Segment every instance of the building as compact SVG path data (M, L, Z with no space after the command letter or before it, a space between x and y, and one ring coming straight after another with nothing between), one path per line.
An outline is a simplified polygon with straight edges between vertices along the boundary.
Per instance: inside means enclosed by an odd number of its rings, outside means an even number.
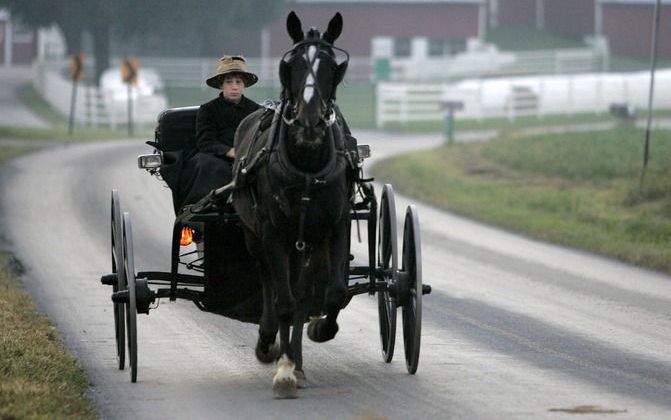
M595 22L595 0L488 0L489 20L491 27L534 27L540 29L545 29L571 37L581 38L586 35L593 35Z
M337 42L338 46L346 50L353 56L371 56L372 38L380 36L393 38L395 42L395 50L402 54L410 47L411 39L415 37L426 37L434 50L450 51L464 47L468 38L483 38L486 32L486 0L309 0L295 0L290 6L300 18L305 29L313 26L325 31L329 20L337 11L343 15L344 25L343 33ZM281 56L290 46L290 40L286 32L285 16L269 26L264 37L265 49L270 56Z
M0 65L5 66L28 64L32 63L37 54L37 34L36 30L30 29L19 23L12 21L10 12L6 9L0 9Z
M615 54L644 58L649 58L651 53L653 23L656 0L597 0L595 24L595 33L605 36L609 41L611 52ZM660 21L658 40L658 57L662 59L671 59L671 0L661 0Z

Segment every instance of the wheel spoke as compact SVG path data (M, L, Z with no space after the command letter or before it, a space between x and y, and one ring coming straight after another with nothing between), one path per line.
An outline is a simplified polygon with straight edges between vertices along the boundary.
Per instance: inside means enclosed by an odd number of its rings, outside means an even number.
M411 205L407 208L404 226L402 261L402 274L398 278L404 283L398 287L404 294L402 300L404 304L402 311L403 323L403 331L406 365L408 372L414 375L418 366L421 341L422 295L421 243L418 218L415 207Z
M127 284L129 298L126 307L126 314L128 339L129 361L131 377L131 382L136 382L137 378L137 323L136 319L137 315L136 289L134 263L131 222L129 213L124 212L123 217L124 233L123 237L124 259L124 271Z
M396 274L398 270L398 260L395 204L392 186L388 184L384 186L381 199L378 235L378 257L377 266L382 272L382 279L386 284L386 290L378 291L378 307L380 334L383 360L388 363L392 361L394 349L396 330L396 299L390 295L390 288L396 280Z
M117 292L126 288L126 283L123 265L124 260L122 239L123 233L119 195L117 190L113 188L111 196L111 243L112 273L116 274L117 282L113 286L113 292ZM113 303L114 312L115 337L116 341L118 368L123 371L125 364L125 304Z

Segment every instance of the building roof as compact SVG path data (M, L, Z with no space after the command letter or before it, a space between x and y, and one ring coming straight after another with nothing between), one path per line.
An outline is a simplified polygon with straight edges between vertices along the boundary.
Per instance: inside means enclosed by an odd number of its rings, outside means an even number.
M619 4L640 5L655 5L657 0L596 0L600 3L614 3ZM661 0L661 4L667 5L671 5L671 0Z
M337 3L355 3L359 4L378 3L412 4L447 4L451 3L456 4L481 4L486 2L486 0L293 0L297 3L310 4Z

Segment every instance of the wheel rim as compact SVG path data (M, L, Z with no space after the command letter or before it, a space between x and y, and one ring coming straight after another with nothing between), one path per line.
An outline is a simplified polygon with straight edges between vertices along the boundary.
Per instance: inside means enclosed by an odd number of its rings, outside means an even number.
M407 209L404 226L402 261L402 274L399 278L404 284L403 288L409 294L402 309L404 344L406 365L409 374L414 374L417 370L419 359L421 340L422 306L422 275L421 252L421 242L418 219L415 207L411 205Z
M389 287L395 283L396 274L398 270L398 253L395 204L392 185L386 184L383 189L381 200L378 235L378 261L377 266L382 269L383 279L387 284L387 290L378 291L378 309L380 334L383 360L388 363L392 360L394 351L396 330L396 300L389 294Z
M137 376L137 309L133 252L132 243L132 229L129 212L123 212L124 228L124 270L129 292L129 300L126 309L126 315L128 339L129 362L131 373L131 382L136 382Z
M118 191L113 188L111 200L111 245L112 273L116 274L117 282L113 286L113 292L117 292L126 288L125 274L123 269L119 270L123 264L122 223L120 208L120 201ZM117 353L118 369L123 370L125 366L125 317L124 304L113 303L116 347Z

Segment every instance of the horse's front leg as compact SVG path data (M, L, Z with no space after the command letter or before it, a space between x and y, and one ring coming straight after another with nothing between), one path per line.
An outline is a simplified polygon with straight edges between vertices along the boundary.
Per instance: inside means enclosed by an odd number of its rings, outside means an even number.
M334 338L338 331L337 317L347 297L347 285L346 260L349 252L348 245L349 225L349 221L342 221L335 230L329 244L328 251L329 252L328 279L325 294L326 317L318 319L312 320L308 327L308 335L310 339L316 342L323 342L328 341Z
M303 327L309 311L311 300L315 298L310 291L311 282L314 277L315 260L310 266L306 267L304 263L304 256L299 253L292 254L291 275L292 292L296 301L291 337L291 348L293 353L295 364L295 373L297 380L297 386L300 390L308 387L306 377L303 368L302 345Z
M277 365L277 371L273 381L273 393L275 398L297 398L297 390L294 355L290 343L290 328L293 321L295 309L295 301L292 294L289 279L289 259L287 253L282 247L284 243L278 236L269 223L264 228L263 248L269 264L270 273L275 291L275 312L278 318L280 342L280 355Z
M279 356L279 346L276 342L276 338L278 330L278 322L275 310L275 306L272 281L267 269L259 269L259 274L262 280L263 294L263 309L261 318L259 324L259 336L255 350L255 354L258 360L263 363L271 363L276 361Z

